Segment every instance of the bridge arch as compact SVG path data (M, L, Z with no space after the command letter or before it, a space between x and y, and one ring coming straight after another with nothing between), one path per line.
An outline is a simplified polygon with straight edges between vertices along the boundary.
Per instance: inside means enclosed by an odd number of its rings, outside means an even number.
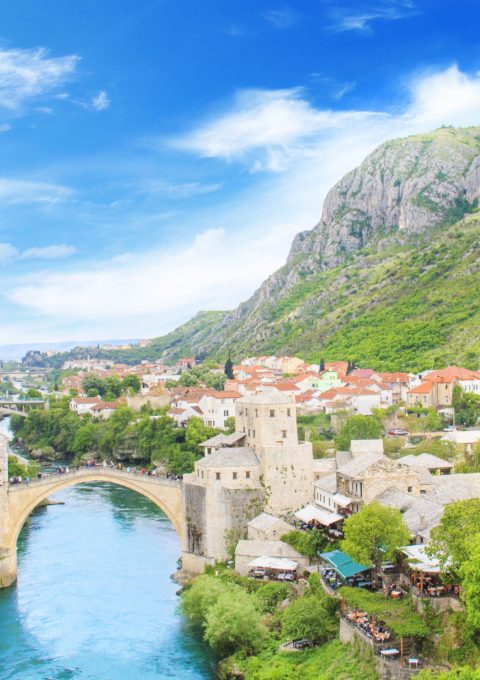
M16 576L16 561L17 539L24 524L33 511L43 500L63 489L80 484L96 482L108 482L137 492L150 500L165 513L172 523L179 537L183 551L185 534L184 522L182 483L170 480L103 468L93 468L60 475L51 475L43 479L26 484L8 486L8 512L4 520L7 524L4 528L4 539L3 544L6 551L0 563L0 571L7 570L6 579L0 578L0 587L14 581Z

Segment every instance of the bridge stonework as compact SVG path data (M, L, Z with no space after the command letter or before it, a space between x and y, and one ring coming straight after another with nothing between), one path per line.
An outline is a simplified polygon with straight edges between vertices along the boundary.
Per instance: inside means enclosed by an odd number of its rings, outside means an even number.
M17 568L16 546L18 536L25 522L31 513L41 502L62 489L76 484L101 481L113 483L133 490L148 498L163 511L172 522L180 539L182 552L183 572L190 577L204 571L205 557L189 552L189 544L187 536L183 482L156 477L151 477L103 467L85 468L60 475L50 475L38 480L33 480L28 484L24 483L13 485L8 484L8 444L6 438L0 435L0 588L9 586L16 580Z

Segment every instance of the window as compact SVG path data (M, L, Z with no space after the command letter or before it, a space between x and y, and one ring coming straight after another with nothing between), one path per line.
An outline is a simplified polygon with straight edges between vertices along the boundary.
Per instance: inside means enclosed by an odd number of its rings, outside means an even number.
M204 473L202 470L201 474L202 480L204 477Z
M289 407L287 410L287 417L290 417L291 415L291 410Z
M270 416L271 418L275 417L275 411L274 409L270 409Z
M224 417L228 417L229 416L229 412L228 410L224 410Z
M412 486L408 486L407 488L407 492L410 493L412 492L413 488Z
M218 472L216 472L216 480L220 480L220 473Z
M248 410L246 407L245 411L245 415L248 416Z
M282 430L282 436L284 439L287 438L287 432L286 430Z
M255 430L252 430L252 437L255 438Z
M255 417L258 417L258 409L255 409Z
M236 480L237 478L237 472L233 472L232 474L233 476L233 480Z
M245 475L247 479L250 479L250 471L246 471Z

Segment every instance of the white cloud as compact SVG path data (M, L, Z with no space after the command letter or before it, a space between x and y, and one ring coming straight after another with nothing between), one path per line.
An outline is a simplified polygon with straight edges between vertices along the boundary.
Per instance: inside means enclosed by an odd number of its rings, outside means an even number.
M0 263L4 263L13 259L17 256L18 252L16 248L10 243L0 243Z
M42 182L36 182L25 180L0 177L0 201L5 205L36 203L49 205L54 204L67 199L72 193L71 189L61 185Z
M109 108L111 103L109 98L107 92L102 90L97 95L92 98L91 103L92 108L97 111L101 111Z
M331 13L332 22L330 29L337 32L354 31L368 33L372 32L372 22L379 20L397 20L412 16L417 13L416 4L410 0L378 0L378 1L367 5L359 6L353 11L343 8L335 8Z
M34 312L36 319L43 319L46 329L61 328L63 337L148 335L167 331L199 309L231 308L250 295L260 283L284 261L293 235L298 231L312 227L318 219L326 192L341 176L354 167L380 143L390 138L427 131L442 125L474 125L479 123L480 101L480 74L467 75L454 66L444 70L415 76L404 93L404 103L393 111L325 111L314 108L300 89L238 94L229 109L213 117L175 143L182 148L199 155L208 155L226 161L265 168L277 158L277 172L266 172L256 177L253 186L227 199L222 194L214 207L187 214L188 221L197 225L198 238L180 236L178 246L167 249L157 245L142 255L132 253L120 260L100 261L64 270L38 272L11 285L6 294L11 302ZM170 219L172 231L186 217L181 214Z
M49 260L54 259L62 259L71 256L76 252L76 248L74 246L63 244L56 244L43 247L32 247L25 250L20 254L20 259L45 259Z
M287 7L285 8L268 10L263 14L264 18L276 28L281 29L289 28L298 22L300 16L295 11Z
M302 88L293 88L285 90L248 90L237 93L230 110L208 121L192 132L171 142L173 146L194 152L203 157L215 157L230 160L246 159L254 171L266 168L273 170L283 169L286 156L291 156L295 151L297 143L305 143L307 139L327 131L333 132L337 128L352 119L372 115L358 112L334 112L327 110L322 111L314 109L306 99ZM258 155L258 150L263 150L262 155Z
M13 110L21 106L26 100L45 95L68 81L74 76L79 57L72 55L61 57L50 57L48 51L43 48L31 49L10 49L2 48L0 52L0 107Z
M221 188L222 183L210 183L192 182L172 184L163 180L157 180L154 179L143 182L142 187L142 191L146 193L163 195L175 199L185 199L194 196L216 192Z

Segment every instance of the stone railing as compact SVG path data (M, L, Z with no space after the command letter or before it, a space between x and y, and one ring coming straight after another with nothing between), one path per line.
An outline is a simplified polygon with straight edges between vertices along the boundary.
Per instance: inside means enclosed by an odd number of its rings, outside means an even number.
M41 479L36 478L32 479L28 482L24 481L17 483L9 484L9 492L22 490L29 486L48 486L54 483L69 480L73 480L86 477L105 477L130 480L134 479L149 483L180 488L182 481L178 479L172 479L163 475L161 476L157 475L153 476L139 471L134 471L120 470L115 468L99 466L92 467L81 467L61 473L42 473Z

